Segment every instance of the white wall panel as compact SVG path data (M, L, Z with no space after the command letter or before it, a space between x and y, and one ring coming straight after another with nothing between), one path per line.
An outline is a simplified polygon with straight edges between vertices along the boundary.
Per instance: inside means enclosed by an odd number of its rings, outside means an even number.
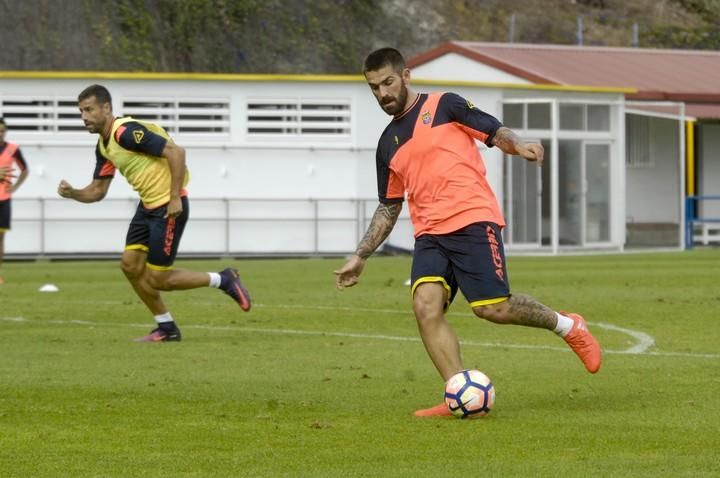
M367 227L377 204L375 150L379 136L391 119L381 110L361 76L355 79L286 81L151 80L147 79L62 78L0 79L0 103L4 98L45 97L63 102L63 114L67 116L67 100L74 100L82 89L95 82L108 86L113 96L116 114L121 115L123 102L145 98L171 101L222 99L229 110L229 132L217 135L182 133L173 135L176 142L186 148L190 177L191 218L181 245L181 254L351 253ZM84 205L56 197L58 182L63 178L78 188L90 183L95 164L95 136L84 132L31 132L14 130L10 119L8 140L20 143L32 174L14 198L14 230L5 237L7 254L45 254L119 253L123 248L126 229L138 198L120 174L114 179L105 202ZM257 99L338 102L350 105L350 134L320 138L301 135L264 138L248 133L248 102ZM416 91L454 91L499 118L502 99L508 95L534 97L541 94L590 98L607 96L584 93L541 92L482 87L417 84ZM502 204L502 156L496 148L483 150L488 178ZM519 80L460 62L451 70L467 80L513 82ZM388 242L398 247L412 249L412 230L406 207ZM414 78L428 77L420 67L414 71ZM43 213L46 221L44 230L39 219Z

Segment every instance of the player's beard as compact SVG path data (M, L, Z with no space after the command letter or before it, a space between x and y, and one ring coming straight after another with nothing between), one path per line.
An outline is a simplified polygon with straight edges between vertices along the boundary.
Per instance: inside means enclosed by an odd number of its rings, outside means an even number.
M89 123L85 123L85 127L88 132L92 134L99 133L100 131L98 127L97 123L93 122L87 122Z
M400 91L397 97L386 97L382 99L380 105L383 110L389 115L395 116L403 112L407 100L408 94L407 86L403 83L401 87ZM389 99L392 101L388 103L386 101Z

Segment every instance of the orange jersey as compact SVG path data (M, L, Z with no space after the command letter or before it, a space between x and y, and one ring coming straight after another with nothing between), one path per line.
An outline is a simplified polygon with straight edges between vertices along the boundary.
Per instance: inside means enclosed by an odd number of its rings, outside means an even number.
M488 221L503 227L505 223L496 198L487 180L484 162L476 144L476 139L490 146L495 133L502 125L495 117L483 112L461 97L452 93L419 94L414 104L387 126L379 141L376 158L379 198L384 203L403 201L406 196L416 237L426 233L437 234L451 233L475 222Z
M18 145L14 143L6 142L0 145L0 167L6 167L12 169L14 163L21 171L25 171L27 167L26 163L20 150ZM11 181L9 180L0 183L0 200L8 200L11 196Z

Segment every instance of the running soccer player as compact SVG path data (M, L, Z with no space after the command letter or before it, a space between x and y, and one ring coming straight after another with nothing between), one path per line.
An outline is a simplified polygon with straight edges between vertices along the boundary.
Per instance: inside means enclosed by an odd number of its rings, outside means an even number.
M127 233L125 249L122 256L121 268L136 293L154 316L156 327L147 335L135 340L145 342L181 341L181 332L160 296L160 291L180 290L207 287L219 288L232 298L244 311L250 310L251 304L248 292L241 282L236 269L227 268L217 273L196 272L172 268L189 213L189 204L185 188L190 177L185 162L185 150L176 144L160 125L136 120L130 117L117 118L113 115L111 95L102 85L91 85L81 92L78 99L81 116L87 130L98 135L95 169L92 182L81 189L74 189L66 180L61 180L58 189L59 196L86 203L100 201L105 197L117 168L139 194L140 201Z
M411 276L413 309L423 343L432 362L444 380L464 369L458 340L444 313L460 289L476 315L493 323L521 325L547 329L560 335L581 360L589 373L597 373L601 364L601 347L589 331L583 317L576 313L556 312L527 295L511 294L506 267L501 231L505 223L494 194L486 178L486 170L475 140L541 165L544 152L541 144L522 142L515 133L465 99L453 93L417 93L410 88L410 73L400 52L391 48L382 48L370 54L364 62L364 76L381 108L393 118L380 137L376 155L377 178L380 202L366 231L355 252L336 273L336 286L341 289L355 285L369 257L389 235L397 220L406 196L415 233L415 240ZM451 414L443 403L430 408L416 411L415 416L447 416Z

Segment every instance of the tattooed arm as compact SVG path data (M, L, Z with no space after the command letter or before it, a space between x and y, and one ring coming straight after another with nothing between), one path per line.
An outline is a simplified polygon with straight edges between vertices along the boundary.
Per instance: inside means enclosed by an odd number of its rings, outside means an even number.
M363 238L357 246L355 254L363 259L367 259L388 236L396 223L402 208L402 203L381 204L377 207L370 224Z
M515 132L506 127L500 127L497 131L492 141L494 145L507 154L518 155L529 161L537 162L538 166L541 166L544 158L544 147L539 143L523 143Z
M364 236L358 245L354 254L341 269L335 271L336 277L336 285L338 289L355 285L358 281L359 276L362 272L366 261L370 256L388 236L396 223L402 208L402 203L393 203L385 204L381 203L376 210Z

